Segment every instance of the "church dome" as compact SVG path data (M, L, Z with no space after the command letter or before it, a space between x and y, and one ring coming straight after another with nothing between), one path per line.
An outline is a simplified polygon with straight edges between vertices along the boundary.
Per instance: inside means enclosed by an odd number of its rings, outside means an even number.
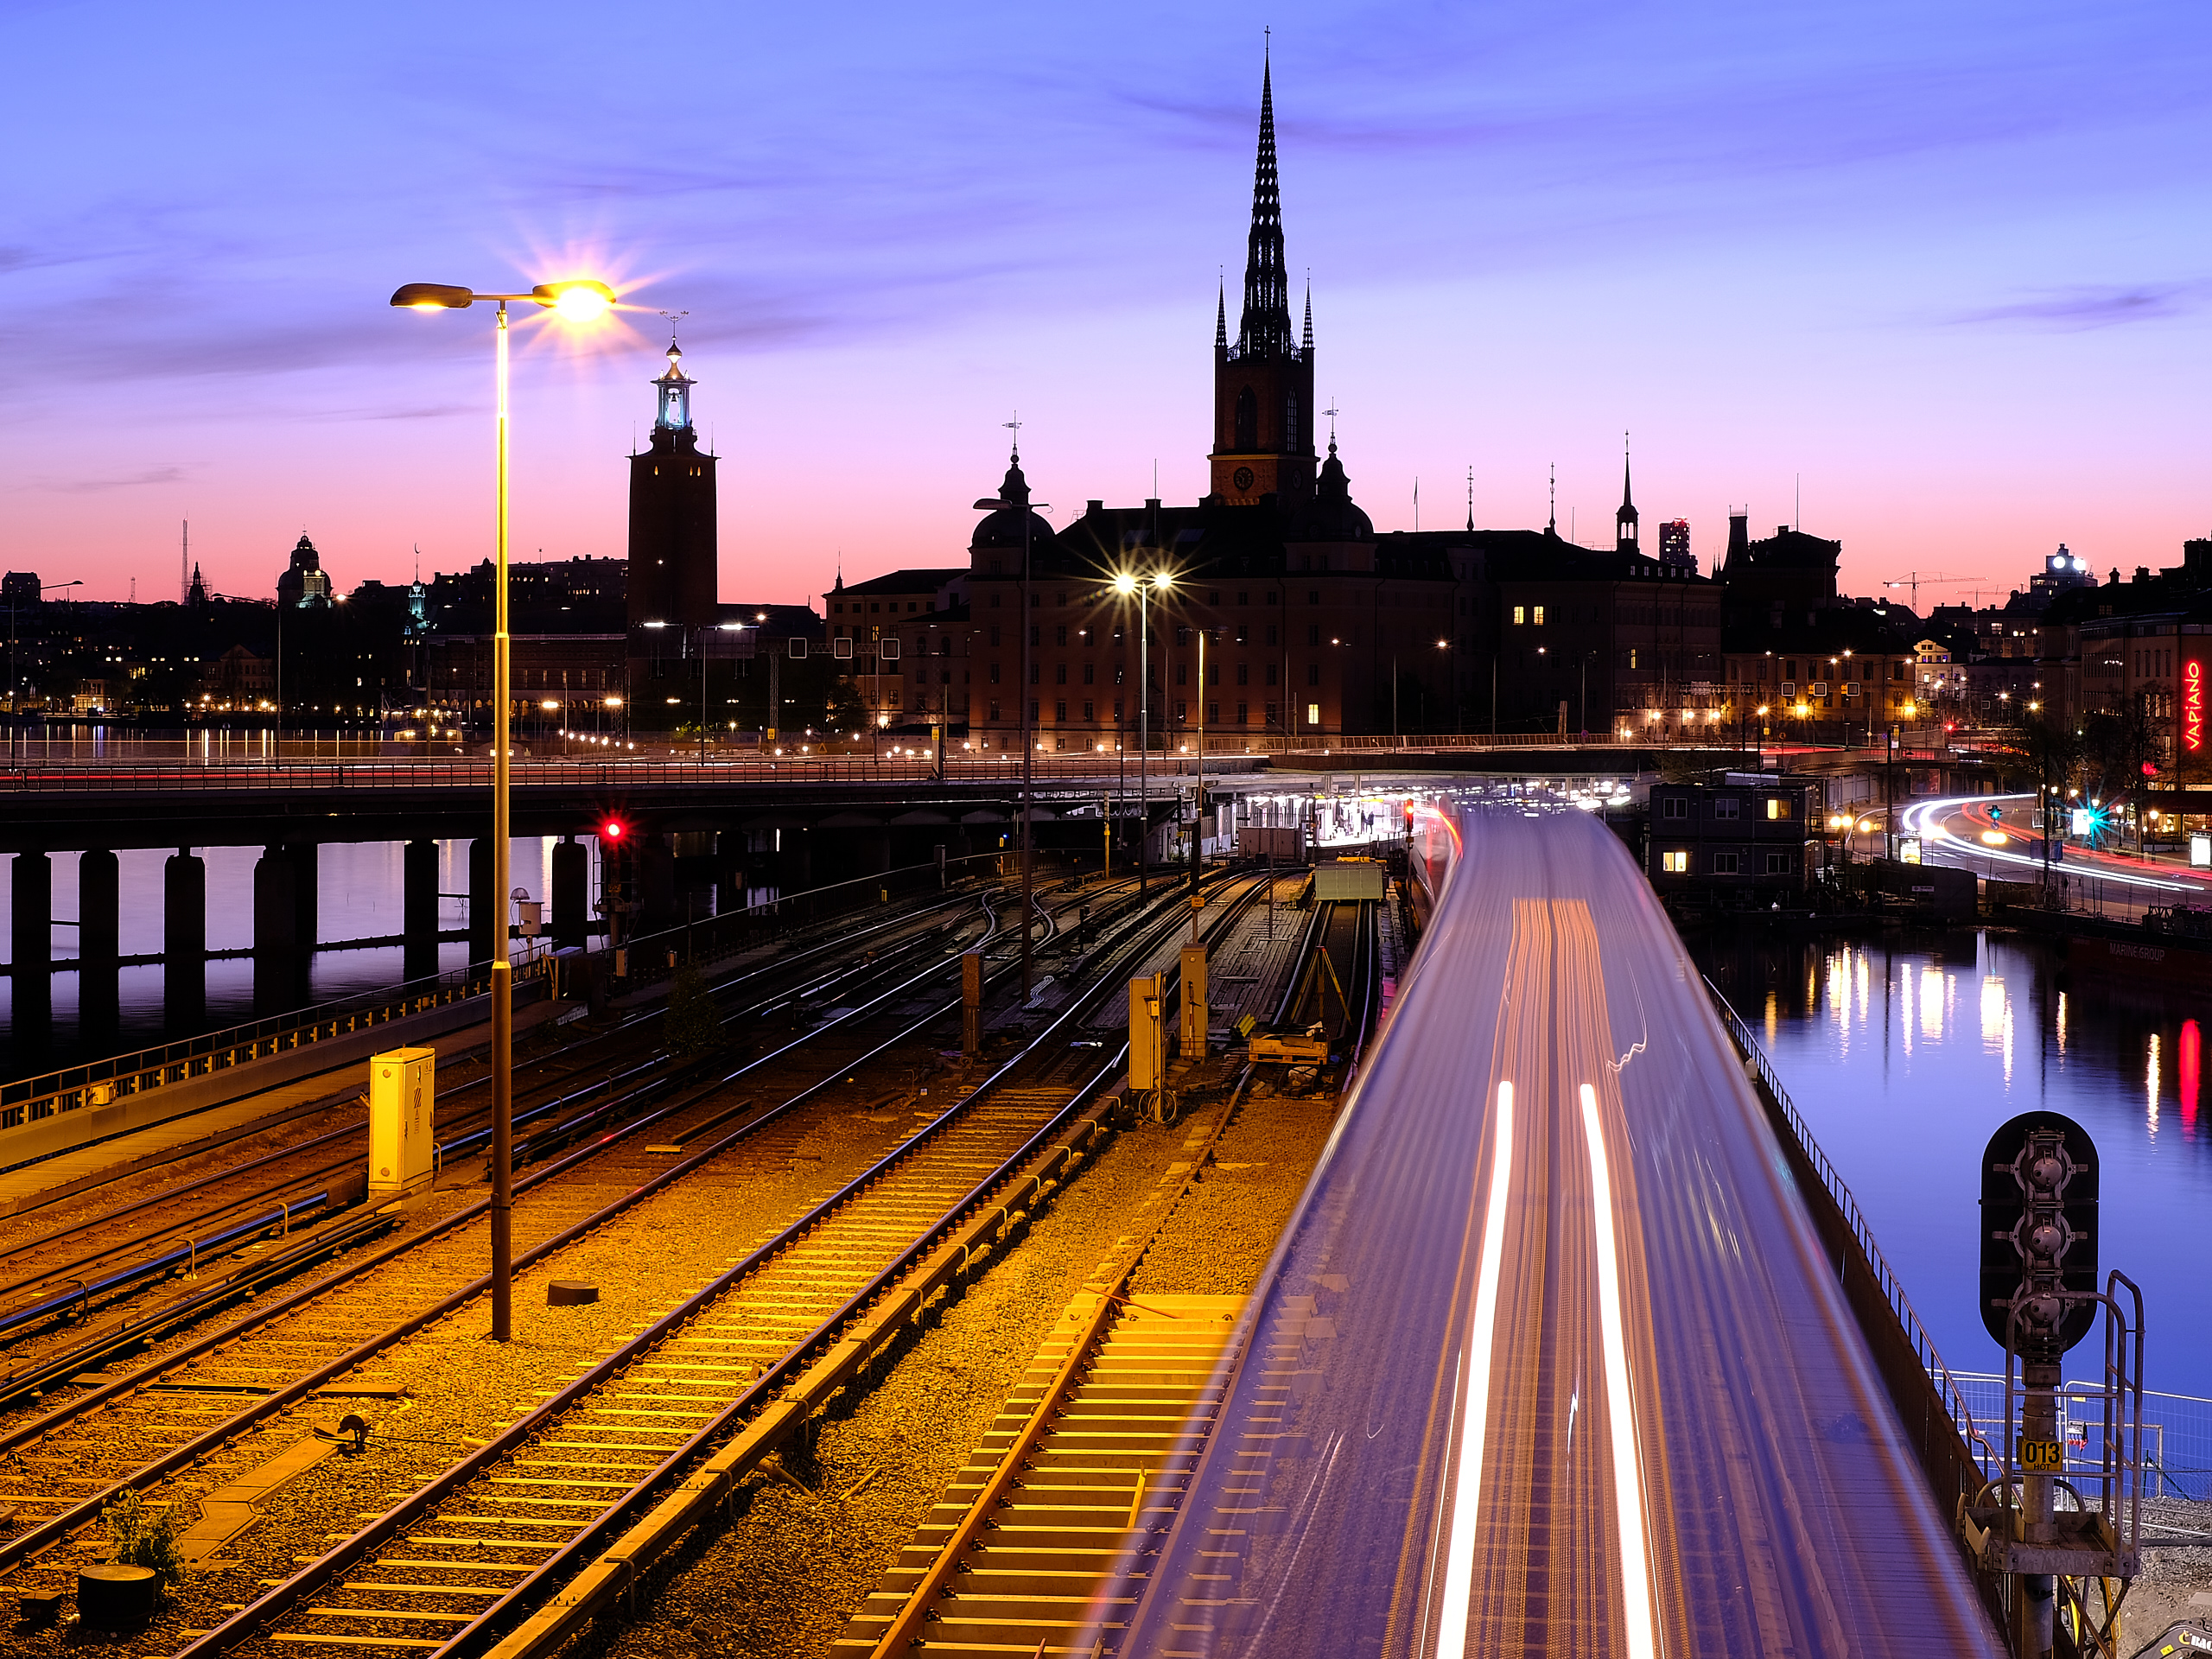
M1023 507L1031 500L1030 490L1016 456L1010 465L995 499L1009 505L992 510L978 524L971 537L970 551L1011 550L1018 552L1024 544ZM1033 511L1027 512L1029 544L1033 553L1054 541L1056 532L1049 523Z
M1348 477L1332 439L1317 478L1314 499L1302 517L1299 538L1306 540L1342 542L1371 540L1374 534L1371 520L1351 499Z

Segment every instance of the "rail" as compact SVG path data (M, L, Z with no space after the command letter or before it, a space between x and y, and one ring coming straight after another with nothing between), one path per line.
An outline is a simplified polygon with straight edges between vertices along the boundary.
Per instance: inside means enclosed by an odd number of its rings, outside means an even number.
M1978 1427L1965 1388L1941 1357L1902 1284L1888 1263L1848 1185L1821 1150L1810 1128L1784 1089L1750 1025L1736 1011L1709 977L1705 983L1726 1027L1770 1093L1799 1154L1834 1207L1928 1384L1945 1413L1961 1447L1985 1480L1991 1478L1999 1461L1986 1433Z
M488 968L480 964L303 1011L296 1010L226 1029L22 1078L0 1086L0 1167L13 1167L7 1149L10 1135L62 1114L120 1101L446 1006L484 993L489 987ZM517 985L536 982L549 971L550 959L542 957L516 963Z
M0 1169L16 1166L8 1150L13 1131L25 1131L59 1115L118 1102L481 995L490 989L488 965L478 963L392 988L0 1084ZM1011 854L992 853L903 867L791 894L630 939L622 946L634 965L626 984L632 991L673 974L677 963L726 957L805 925L861 907L895 887L902 897L944 869L1010 859ZM566 992L556 970L569 959L540 950L515 957L517 990ZM587 954L604 959L613 952L602 945Z

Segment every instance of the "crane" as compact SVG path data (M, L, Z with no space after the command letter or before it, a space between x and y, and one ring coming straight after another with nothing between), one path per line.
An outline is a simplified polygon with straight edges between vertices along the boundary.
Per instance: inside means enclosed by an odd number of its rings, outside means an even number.
M1959 575L1939 572L1925 573L1912 571L1906 577L1885 582L1883 586L1889 588L1905 587L1910 590L1911 608L1917 613L1917 588L1921 585L1955 585L1989 580L1980 575Z

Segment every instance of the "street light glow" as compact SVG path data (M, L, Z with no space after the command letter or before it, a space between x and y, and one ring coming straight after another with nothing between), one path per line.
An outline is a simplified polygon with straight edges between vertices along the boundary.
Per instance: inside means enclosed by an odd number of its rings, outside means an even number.
M604 283L590 279L577 279L537 286L532 295L539 304L552 309L565 321L575 324L593 323L607 315L617 303L613 290Z

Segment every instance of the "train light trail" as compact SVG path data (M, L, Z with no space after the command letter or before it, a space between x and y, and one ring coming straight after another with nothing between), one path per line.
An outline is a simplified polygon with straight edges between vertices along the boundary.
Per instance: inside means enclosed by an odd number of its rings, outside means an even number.
M1585 1083L1579 1091L1591 1171L1605 1394L1623 1580L1623 1619L1630 1659L1655 1659L1656 1648L1648 1563L1649 1556L1641 1470L1628 1369L1609 1168L1595 1090Z
M1511 1194L1514 1085L1508 1080L1498 1084L1492 1173L1486 1207L1474 1314L1463 1350L1464 1392L1457 1411L1465 1424L1453 1485L1452 1529L1448 1544L1437 1659L1464 1659L1473 1580L1475 1541L1505 1221Z

